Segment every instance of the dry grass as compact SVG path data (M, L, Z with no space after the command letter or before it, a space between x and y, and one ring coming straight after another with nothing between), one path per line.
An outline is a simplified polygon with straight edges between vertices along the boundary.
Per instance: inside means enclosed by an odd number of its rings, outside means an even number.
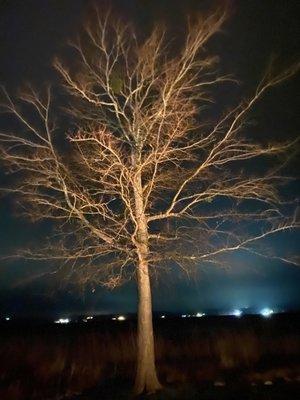
M36 399L56 398L60 395L80 393L106 380L121 379L128 381L133 380L135 356L135 343L134 324L108 324L104 327L92 326L87 327L73 326L64 327L50 326L21 332L17 329L4 330L1 336L0 351L1 362L0 367L0 398L20 400L25 398ZM163 382L172 384L195 383L219 379L227 379L239 372L240 379L251 381L282 379L288 380L299 379L300 369L296 359L300 360L300 350L299 329L286 321L243 321L210 319L208 320L183 322L179 321L166 321L157 323L156 351L159 374Z

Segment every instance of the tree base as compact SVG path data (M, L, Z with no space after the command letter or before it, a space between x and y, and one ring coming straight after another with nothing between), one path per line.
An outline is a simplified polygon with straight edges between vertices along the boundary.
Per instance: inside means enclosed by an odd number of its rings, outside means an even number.
M159 391L160 391L164 388L163 387L159 382L157 378L154 381L150 382L143 382L145 383L136 382L134 387L133 394L135 396L139 396L144 394L149 395L156 393Z

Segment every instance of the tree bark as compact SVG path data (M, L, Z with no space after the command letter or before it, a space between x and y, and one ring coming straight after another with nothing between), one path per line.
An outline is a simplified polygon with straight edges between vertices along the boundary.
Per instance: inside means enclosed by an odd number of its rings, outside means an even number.
M154 341L152 317L152 304L151 297L150 280L147 260L140 257L137 272L137 280L139 297L138 312L137 350L137 368L135 381L134 392L137 395L143 393L143 392L152 393L162 388L160 384L157 376L155 364Z
M144 392L149 393L153 393L162 388L157 376L155 364L154 339L152 316L152 303L149 271L148 258L149 251L148 244L148 228L144 208L142 184L140 173L137 173L134 183L135 207L137 223L136 242L137 254L138 258L137 273L138 299L138 315L137 338L137 366L134 389L134 394L138 395Z

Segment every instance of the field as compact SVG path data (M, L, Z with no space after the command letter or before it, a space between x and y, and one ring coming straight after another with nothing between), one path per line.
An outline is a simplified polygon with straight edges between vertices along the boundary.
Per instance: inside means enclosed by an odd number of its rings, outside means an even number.
M205 400L232 399L296 399L300 388L300 318L298 314L272 316L267 318L251 316L239 318L231 317L210 317L187 319L168 318L155 321L157 367L160 378L165 387L164 391L154 396L148 396L149 399L201 399ZM57 325L53 324L23 324L3 323L0 328L0 398L4 400L43 399L129 399L135 368L135 321L103 321L84 324Z

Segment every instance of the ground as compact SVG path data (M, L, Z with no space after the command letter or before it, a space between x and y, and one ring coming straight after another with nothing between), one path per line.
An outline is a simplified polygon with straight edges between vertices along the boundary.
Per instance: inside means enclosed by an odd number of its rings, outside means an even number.
M289 400L298 399L300 387L300 382L288 383L278 382L271 385L266 385L262 384L253 386L245 385L234 385L233 383L220 387L215 387L213 383L208 384L198 388L194 386L167 387L162 391L153 395L145 395L140 397L140 399L149 400ZM124 386L124 389L117 388L117 383L114 384L115 389L112 389L112 386L99 388L81 395L68 398L68 400L91 400L95 399L108 400L123 400L132 399L129 387Z
M156 340L156 362L159 377L165 389L157 394L141 397L148 400L290 400L299 398L300 386L300 318L299 314L273 316L269 318L254 316L238 318L232 317L176 318L156 319L154 323ZM136 346L136 322L133 318L125 321L114 321L110 319L94 321L90 323L78 323L62 325L51 322L43 323L16 322L12 321L0 323L0 400L120 400L131 399L135 368Z

